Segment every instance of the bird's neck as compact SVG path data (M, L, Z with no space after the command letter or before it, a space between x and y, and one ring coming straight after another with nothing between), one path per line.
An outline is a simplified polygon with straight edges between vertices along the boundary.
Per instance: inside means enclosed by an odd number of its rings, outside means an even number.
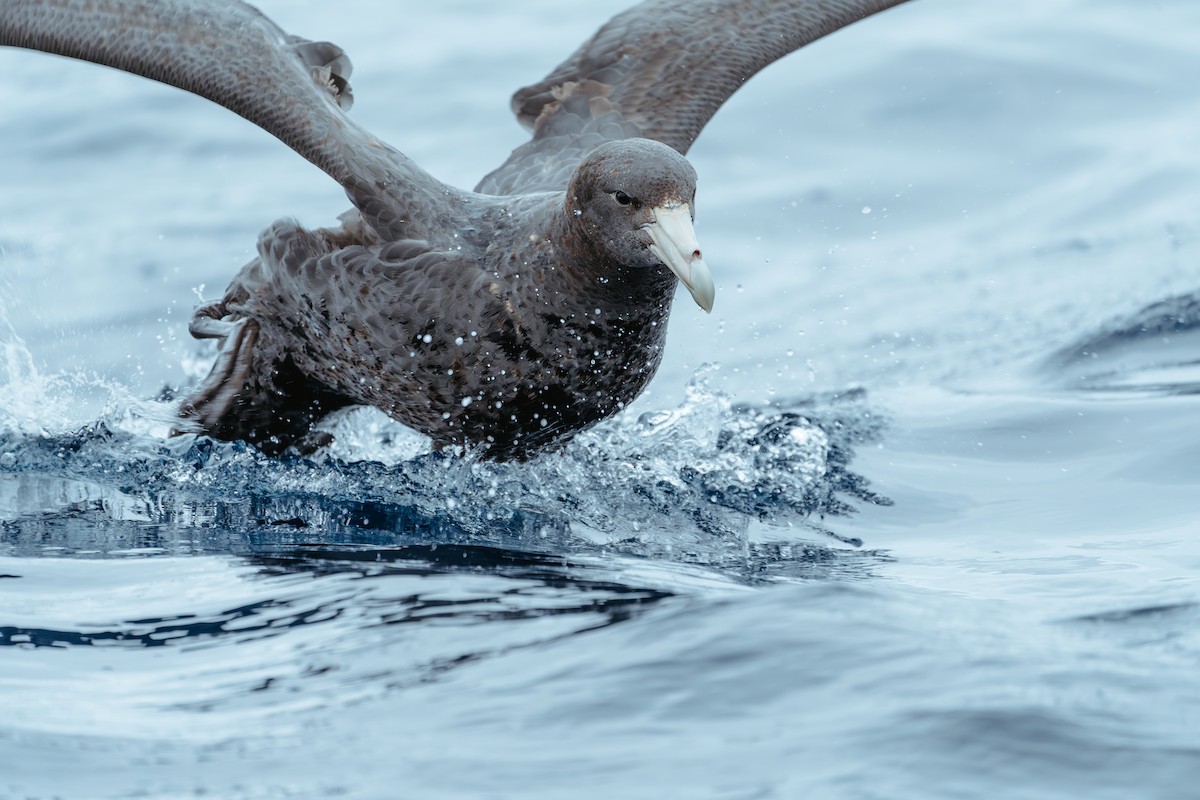
M664 267L646 267L625 265L613 257L581 218L563 208L555 222L552 238L555 247L560 255L559 266L564 282L570 285L582 303L590 309L598 309L609 317L627 321L631 327L658 325L664 330L677 282L675 275Z

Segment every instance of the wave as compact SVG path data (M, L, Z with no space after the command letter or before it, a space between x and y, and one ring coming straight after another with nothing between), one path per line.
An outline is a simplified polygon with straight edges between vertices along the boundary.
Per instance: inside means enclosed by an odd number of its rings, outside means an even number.
M1171 395L1186 395L1200 393L1200 293L1177 295L1151 304L1133 313L1113 320L1053 354L1045 363L1046 368L1059 380L1071 388L1094 392L1136 392Z

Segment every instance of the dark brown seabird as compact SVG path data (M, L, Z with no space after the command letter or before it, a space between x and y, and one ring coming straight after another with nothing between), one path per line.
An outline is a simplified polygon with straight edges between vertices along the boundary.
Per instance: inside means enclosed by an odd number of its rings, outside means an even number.
M369 404L432 438L435 447L458 446L492 459L526 459L616 413L641 393L659 366L674 286L681 281L706 312L713 306L714 286L692 228L696 174L683 156L714 112L755 72L803 45L905 0L649 0L613 18L547 78L514 94L512 108L533 137L469 192L445 185L349 120L351 63L339 47L288 35L254 8L235 0L3 0L0 10L0 43L96 62L172 85L213 100L268 131L342 184L353 206L336 228L305 230L289 219L276 222L259 237L257 257L234 278L221 301L197 308L190 327L193 336L222 340L210 375L180 404L181 430L250 441L270 454L308 444L310 428L330 412L352 404Z

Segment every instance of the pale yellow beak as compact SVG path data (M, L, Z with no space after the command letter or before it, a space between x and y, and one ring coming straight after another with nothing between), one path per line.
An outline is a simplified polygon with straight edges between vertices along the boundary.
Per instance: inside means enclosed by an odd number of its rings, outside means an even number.
M652 208L654 221L643 226L653 241L649 248L679 279L688 290L699 306L707 312L711 312L715 295L715 290L710 272L702 257L692 222L689 204L681 204Z

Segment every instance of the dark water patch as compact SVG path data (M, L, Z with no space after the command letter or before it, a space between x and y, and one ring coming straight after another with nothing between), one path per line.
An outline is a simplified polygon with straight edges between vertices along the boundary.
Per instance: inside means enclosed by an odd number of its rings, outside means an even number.
M1070 621L1080 622L1117 623L1138 622L1163 619L1180 615L1195 616L1200 610L1200 604L1192 602L1185 602L1114 610L1075 617Z
M174 490L164 486L142 489L35 473L0 476L0 487L7 486L20 503L0 523L0 542L12 556L67 555L76 557L159 553L167 555L214 554L249 555L276 548L313 544L334 545L388 546L407 541L426 541L444 544L495 541L515 547L528 540L565 547L579 543L562 530L553 538L538 514L512 513L485 534L477 535L443 513L430 513L401 501L340 500L313 494L264 495L252 494L220 496L185 484Z
M1071 388L1090 391L1137 392L1166 395L1188 395L1200 393L1200 294L1185 294L1159 301L1124 317L1116 319L1057 352L1046 360L1044 369Z
M584 613L597 615L602 619L583 628L589 630L624 621L656 603L673 596L672 592L590 576L588 567L561 556L488 547L443 545L412 545L399 548L331 548L319 546L290 549L279 554L254 556L249 561L260 566L266 576L305 573L316 576L351 575L360 578L395 576L424 577L468 573L501 577L516 583L496 593L495 598L431 598L412 594L401 605L389 600L380 617L381 624L419 623L451 620L483 623L527 619L540 616ZM515 597L526 601L514 606L511 602Z
M1192 784L1200 772L1200 748L1162 746L1160 742L1130 736L1121 730L1120 719L1076 719L1049 709L1010 707L1002 708L952 709L916 714L898 721L897 729L904 731L915 762L927 783L937 786L944 792L938 796L986 796L972 789L983 783L1005 787L1004 797L1075 797L1114 798L1137 797L1185 797L1182 787ZM964 762L973 765L970 773L961 769ZM1176 790L1163 791L1173 784ZM965 794L952 794L956 788Z
M266 612L288 607L286 603L269 600L225 611L208 619L198 619L195 615L187 614L158 619L128 621L129 628L122 630L64 630L0 626L0 646L11 645L60 648L86 646L121 645L143 647L156 647L172 644L193 643L198 639L207 639L232 633L242 636L266 633L279 634L286 628L309 623L314 619L322 621L331 617L318 608L286 617L282 622L277 618L254 622Z
M409 545L402 547L340 548L318 543L310 543L283 550L277 555L263 554L253 557L253 563L262 565L266 572L276 571L280 574L303 572L321 575L352 573L362 576L399 573L425 575L448 570L479 570L492 574L504 574L514 577L544 577L550 574L558 575L563 569L579 568L569 557L488 547L445 544Z
M1128 651L1143 650L1162 654L1167 664L1182 656L1191 665L1200 651L1200 602L1186 601L1174 603L1164 603L1116 609L1073 617L1062 622L1097 641L1115 644Z
M187 646L229 638L242 641L280 635L293 628L339 621L352 608L356 619L346 624L359 628L403 624L465 625L532 620L546 616L583 615L570 631L575 633L626 621L674 594L657 588L628 585L588 574L585 568L559 556L482 547L431 545L394 548L354 548L308 545L297 548L274 548L274 553L249 556L244 561L258 568L258 576L272 585L287 577L303 576L313 580L313 591L289 592L214 612L186 612L126 620L111 626L81 626L77 629L0 625L0 646L51 648L112 645L138 647ZM487 591L469 583L456 584L447 592L445 583L422 580L472 574L487 578Z

